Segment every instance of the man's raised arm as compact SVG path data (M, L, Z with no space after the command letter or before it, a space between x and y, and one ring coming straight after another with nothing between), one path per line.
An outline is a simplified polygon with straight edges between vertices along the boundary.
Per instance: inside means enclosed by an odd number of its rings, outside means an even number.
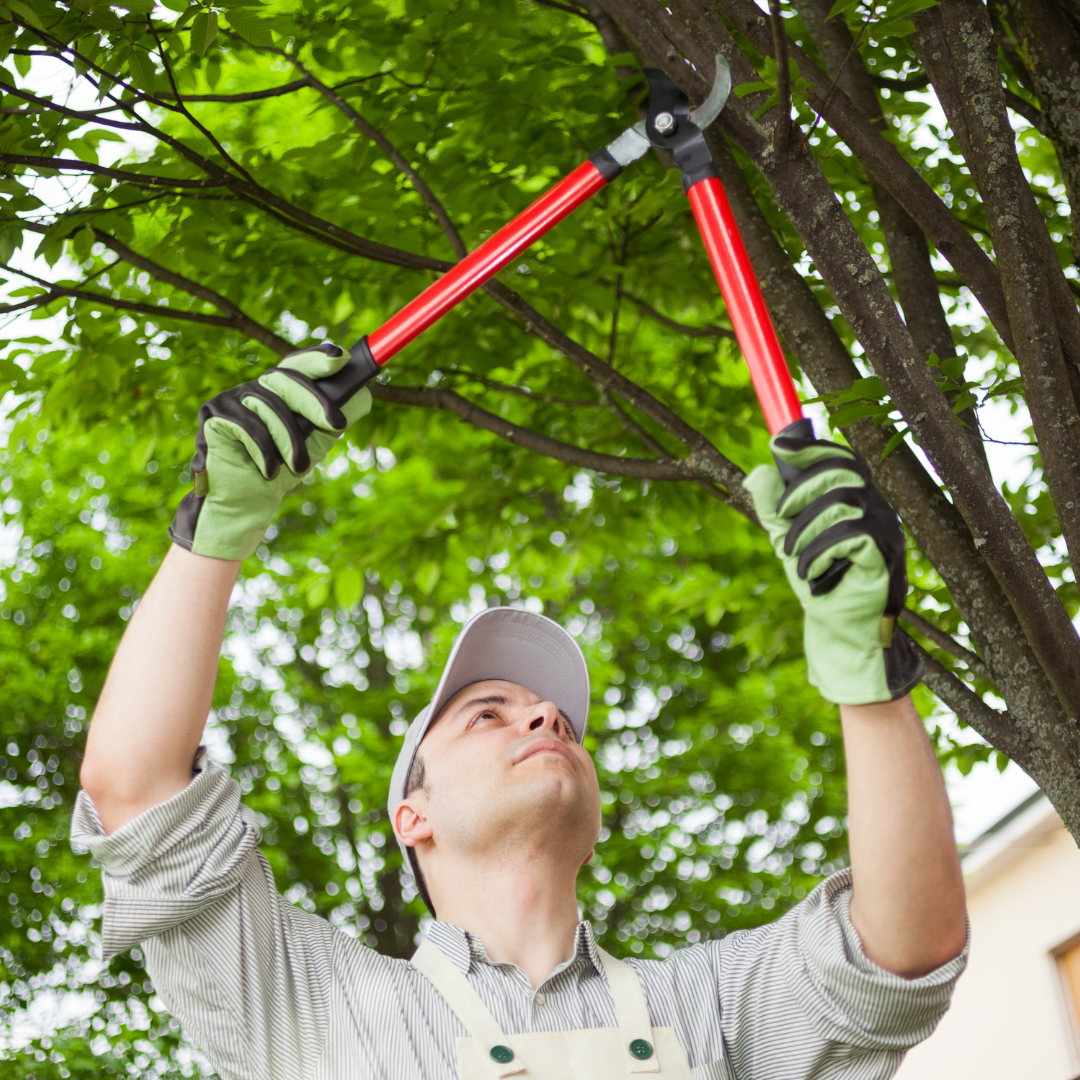
M894 628L907 593L905 539L894 511L873 487L867 465L845 446L780 434L771 443L788 481L775 468L760 466L746 479L755 507L805 611L805 645L810 680L827 700L839 704L844 732L849 802L849 845L853 882L850 915L867 957L882 968L910 979L925 975L959 955L966 940L965 891L941 769L909 693L921 677L922 663L908 638Z
M146 810L178 794L191 782L193 761L212 700L229 599L242 560L255 552L283 497L323 458L345 427L370 411L371 396L364 388L338 409L314 381L335 374L350 359L344 350L326 345L290 356L257 380L225 392L202 406L192 470L195 486L182 502L169 532L174 544L134 614L115 657L91 723L80 779L106 831L111 833ZM305 437L298 418L309 420L316 428Z
M229 599L241 562L195 555L174 544L136 610L117 651L93 716L81 772L81 784L93 801L105 831L111 833L147 809L172 797L187 786L192 777L192 764L211 705Z

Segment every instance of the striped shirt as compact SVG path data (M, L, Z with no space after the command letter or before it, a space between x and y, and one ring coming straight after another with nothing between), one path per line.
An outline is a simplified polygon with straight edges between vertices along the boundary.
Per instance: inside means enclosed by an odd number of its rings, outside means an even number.
M200 750L190 787L106 836L90 799L81 792L73 816L72 839L77 848L89 849L102 864L105 895L102 934L105 956L142 944L147 970L167 1007L226 1080L455 1080L455 1038L468 1034L432 985L406 960L386 957L284 900L276 891L254 816L241 805L239 785ZM875 1080L892 1076L906 1049L928 1036L944 1012L968 952L922 978L906 981L867 960L849 916L850 874L841 871L774 923L680 949L665 961L631 960L642 982L654 1026L674 1028L697 1080L793 1080L797 1078ZM478 938L449 924L435 922L427 934L466 976L507 1034L618 1026L589 922L578 925L574 955L534 989L524 972L512 964L491 962Z

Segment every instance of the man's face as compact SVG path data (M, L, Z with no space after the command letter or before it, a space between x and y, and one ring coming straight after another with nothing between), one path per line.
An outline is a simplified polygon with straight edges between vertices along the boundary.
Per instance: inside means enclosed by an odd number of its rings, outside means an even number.
M591 756L575 739L571 726L555 705L524 687L507 681L491 680L469 685L448 702L420 745L425 767L425 786L408 797L409 812L396 815L398 828L407 843L410 838L408 826L417 815L421 820L419 840L421 853L429 841L445 854L489 856L501 849L523 856L557 844L568 857L587 861L599 832L601 815L598 783Z

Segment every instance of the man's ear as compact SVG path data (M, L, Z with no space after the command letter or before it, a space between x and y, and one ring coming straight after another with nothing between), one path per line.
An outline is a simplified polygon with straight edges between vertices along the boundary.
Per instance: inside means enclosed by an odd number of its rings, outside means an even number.
M413 847L432 837L433 827L427 815L423 799L412 797L401 802L394 811L393 824L395 831L406 846Z
M582 866L586 866L591 862L595 855L595 847L588 854L583 861Z

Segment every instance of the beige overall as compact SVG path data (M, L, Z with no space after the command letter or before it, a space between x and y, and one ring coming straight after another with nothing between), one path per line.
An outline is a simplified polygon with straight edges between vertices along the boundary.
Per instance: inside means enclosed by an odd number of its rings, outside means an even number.
M687 1057L672 1028L652 1028L644 994L634 968L598 949L614 1004L619 1027L506 1035L463 973L433 944L425 939L411 961L432 983L470 1034L457 1039L458 1080L500 1080L514 1076L531 1077L537 1080L626 1080L634 1074L650 1074L641 1080L693 1080Z

